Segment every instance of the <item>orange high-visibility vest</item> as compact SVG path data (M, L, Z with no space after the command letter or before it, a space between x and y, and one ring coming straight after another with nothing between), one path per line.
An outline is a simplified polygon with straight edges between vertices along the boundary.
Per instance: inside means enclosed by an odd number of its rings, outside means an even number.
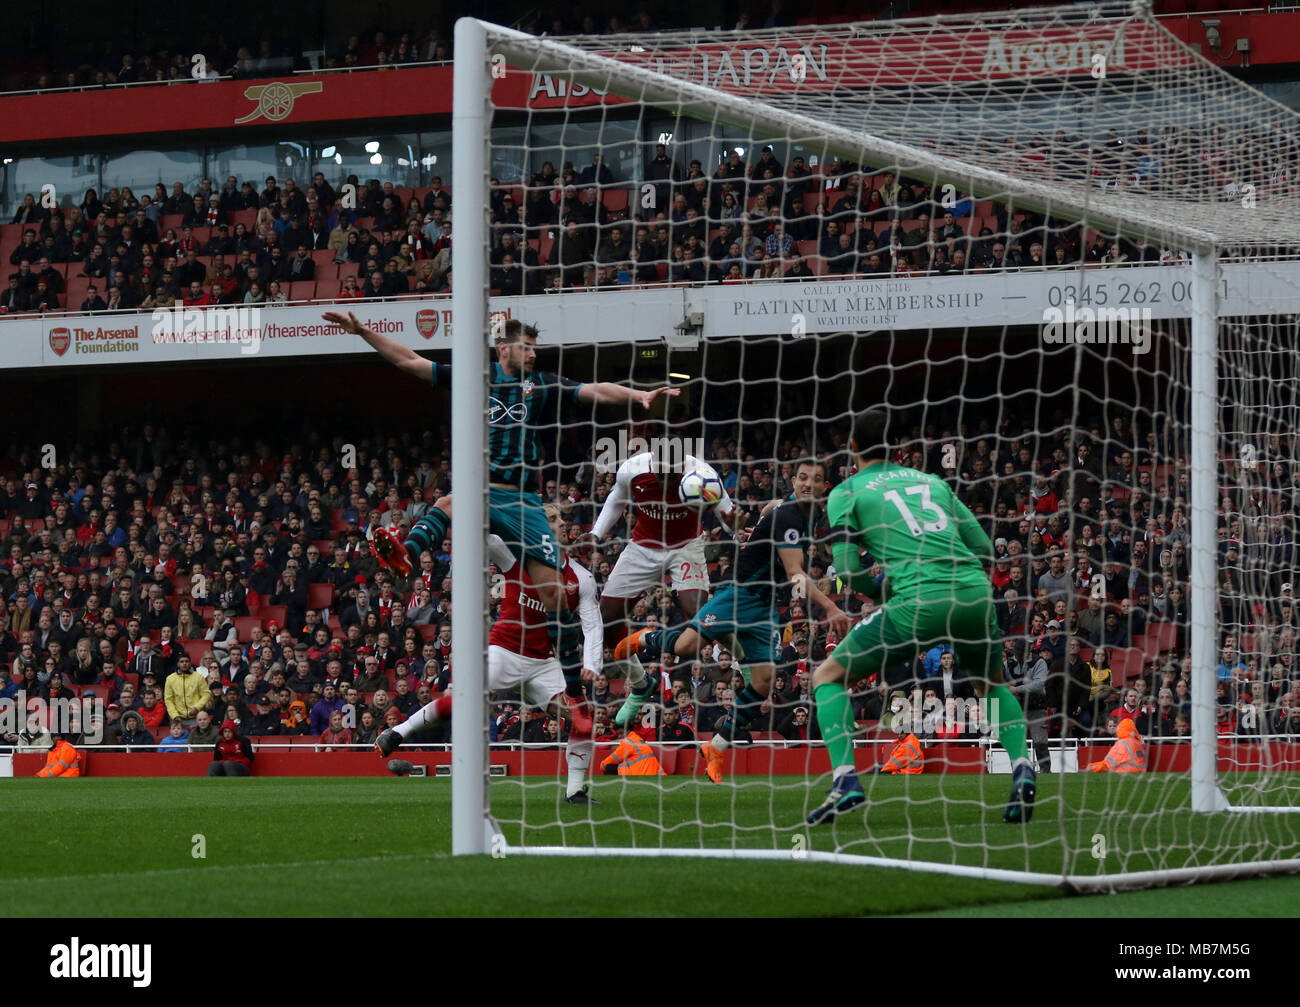
M881 768L881 772L886 773L908 775L918 775L923 772L924 760L919 739L913 734L909 734L893 750L889 759Z
M1140 773L1145 771L1147 764L1147 747L1133 721L1125 719L1119 723L1117 732L1118 738L1103 760L1089 764L1084 771L1093 772Z
M80 754L75 747L65 740L61 740L48 752L45 766L35 775L39 777L49 777L76 778L80 776L81 762Z
M663 775L663 770L652 749L634 732L630 731L617 747L613 753L602 762L602 768L617 763L619 775Z

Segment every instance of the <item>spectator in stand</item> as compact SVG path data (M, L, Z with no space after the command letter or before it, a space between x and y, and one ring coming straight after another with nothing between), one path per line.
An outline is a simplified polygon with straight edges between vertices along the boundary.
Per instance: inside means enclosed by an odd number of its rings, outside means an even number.
M190 743L190 732L180 720L173 720L169 729L169 734L158 743L156 750L160 752L168 750L179 751L187 749Z
M1240 660L1237 650L1236 638L1230 635L1225 641L1222 650L1220 663L1216 669L1216 681L1221 682L1232 682L1244 677L1246 673L1246 665Z
M37 280L35 291L31 294L29 311L36 312L58 311L61 305L58 295L51 290L48 281L42 277ZM103 305L104 301L100 300L98 304Z
M127 710L121 717L121 727L118 734L118 743L126 747L126 751L143 750L150 750L154 748L154 739L152 734L145 729L140 714L134 710Z
M220 737L213 747L213 762L208 766L207 777L223 776L245 777L250 775L252 764L256 757L252 746L247 737L238 736L238 724L232 719L227 719L221 724Z
M207 709L200 709L196 715L195 725L189 732L188 743L192 746L203 746L215 744L220 736L219 728L213 723L212 717Z

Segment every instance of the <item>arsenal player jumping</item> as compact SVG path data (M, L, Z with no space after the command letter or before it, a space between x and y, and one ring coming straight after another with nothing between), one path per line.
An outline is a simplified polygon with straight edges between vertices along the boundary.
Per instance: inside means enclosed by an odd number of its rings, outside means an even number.
M709 582L701 522L704 509L681 502L678 486L682 473L695 467L697 460L692 455L667 450L677 440L665 437L652 443L661 450L638 453L619 465L614 486L589 534L596 543L608 533L630 504L636 514L630 540L619 556L602 591L600 606L607 644L614 646L627 634L626 619L641 593L662 585L667 575L684 617L691 619L708 599ZM631 691L616 717L618 725L628 724L659 685L659 675L647 674L634 654L623 666ZM732 531L741 514L725 491L711 510Z

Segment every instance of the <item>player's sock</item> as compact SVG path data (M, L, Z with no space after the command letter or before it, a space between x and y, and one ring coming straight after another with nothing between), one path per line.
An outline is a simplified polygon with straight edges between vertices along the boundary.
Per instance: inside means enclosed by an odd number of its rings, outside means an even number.
M849 693L842 684L831 682L817 686L813 692L819 728L833 768L834 780L855 771L853 753L854 724Z
M988 692L989 716L997 726L998 739L1008 754L1013 765L1027 758L1027 749L1026 740L1027 730L1021 705L1005 684L999 684L991 687Z
M427 550L436 553L435 545L440 546L447 534L449 527L449 521L445 513L437 507L432 507L411 526L404 543L412 562L413 569L417 567L421 553Z
M768 699L748 683L735 698L733 708L723 718L717 726L714 747L725 749L736 733L745 730L750 722L758 715L760 707ZM719 745L716 738L723 738L723 744Z
M582 790L594 750L594 744L590 739L577 741L570 739L566 744L566 758L568 769L568 774L565 797L570 797Z
M443 696L434 700L417 710L406 720L392 728L404 739L408 738L414 733L422 728L444 722L451 718L452 702L451 696Z
M565 607L557 612L548 613L547 629L563 672L566 685L566 694L573 697L582 697L584 693L581 679L582 663L582 642L581 625L575 613Z
M591 707L581 695L576 697L566 692L553 696L551 702L561 709L567 717L570 725L570 736L578 741L589 740L594 730L594 722Z
M658 660L665 654L670 654L674 653L675 644L684 631L684 627L666 629L659 629L648 631L641 639L639 653L645 654L648 660Z
M633 654L624 662L627 685L634 691L641 691L647 676L644 668L637 655Z

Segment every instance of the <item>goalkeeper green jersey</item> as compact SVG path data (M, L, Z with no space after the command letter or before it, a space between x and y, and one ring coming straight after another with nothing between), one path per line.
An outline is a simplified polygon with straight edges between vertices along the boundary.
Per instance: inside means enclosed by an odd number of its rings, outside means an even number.
M833 538L836 570L854 589L874 596L879 594L874 578L867 576L859 560L859 550L867 552L884 570L891 599L949 594L962 587L989 589L989 580L982 563L992 559L992 543L974 516L940 478L887 461L870 463L832 491L828 499L828 516Z

